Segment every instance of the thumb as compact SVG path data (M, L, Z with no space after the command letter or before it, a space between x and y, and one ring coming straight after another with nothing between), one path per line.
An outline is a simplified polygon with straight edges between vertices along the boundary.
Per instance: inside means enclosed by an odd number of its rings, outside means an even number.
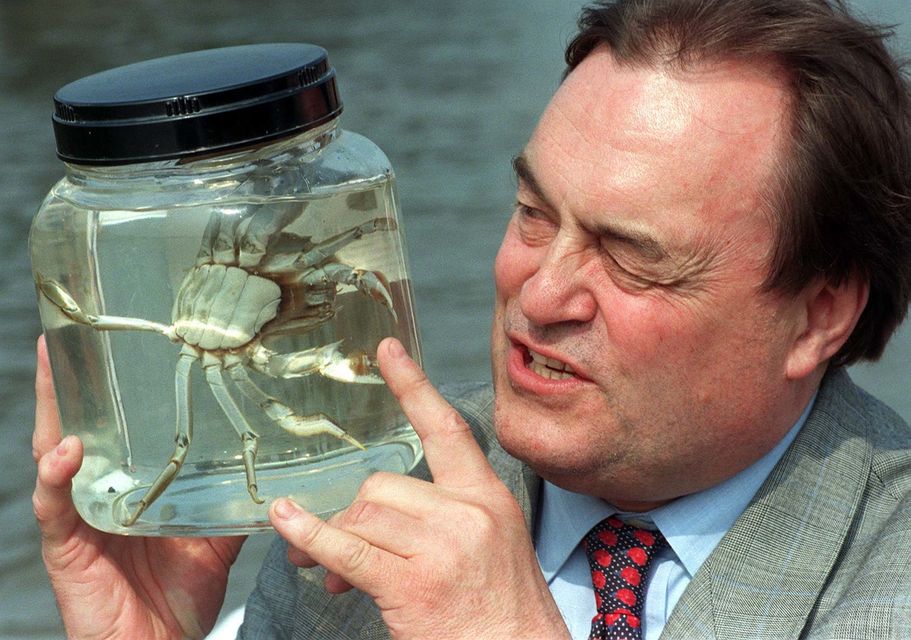
M33 494L33 510L46 545L58 545L69 539L82 521L73 504L71 493L72 479L81 466L83 451L81 440L74 436L67 436L57 447L41 456L38 465L38 475L35 490ZM46 552L52 550L46 546Z
M83 454L82 443L74 435L61 440L59 418L45 342L43 335L37 343L36 402L35 427L33 437L33 454L38 464L38 473L33 498L33 510L43 537L48 544L58 544L69 537L81 521L72 501L71 492L72 479L81 466Z

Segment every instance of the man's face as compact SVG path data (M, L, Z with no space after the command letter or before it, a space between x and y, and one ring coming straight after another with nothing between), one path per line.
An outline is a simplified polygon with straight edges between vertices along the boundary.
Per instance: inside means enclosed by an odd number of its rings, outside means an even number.
M761 291L773 241L773 218L766 205L787 128L788 95L770 70L733 63L686 71L617 65L604 47L591 53L561 85L516 164L518 182L517 205L495 262L497 296L492 342L498 437L505 448L548 479L569 489L599 496L623 508L644 509L715 484L749 465L772 447L798 417L805 400L792 391L785 375L785 359L802 326L799 304Z

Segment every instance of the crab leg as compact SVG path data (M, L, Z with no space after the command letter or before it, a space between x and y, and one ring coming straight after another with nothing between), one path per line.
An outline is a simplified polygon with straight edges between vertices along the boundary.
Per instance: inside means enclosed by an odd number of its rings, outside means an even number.
M307 202L294 202L261 207L260 210L245 219L243 224L237 228L238 265L244 268L257 266L270 251L271 246L280 238L279 232L283 230L299 218L308 204Z
M347 230L316 244L305 252L294 254L279 253L265 261L262 265L263 271L273 273L284 273L297 272L312 266L317 265L327 260L343 247L359 239L365 235L378 231L396 230L396 222L390 218L381 217L373 219Z
M123 522L123 526L132 526L141 515L164 491L178 474L185 460L192 438L192 412L190 390L190 370L193 363L199 358L196 352L192 347L184 346L178 358L175 377L176 407L177 411L175 449L168 463L140 500L133 513Z
M365 450L364 446L338 426L331 418L321 413L305 416L297 415L291 408L265 393L261 388L252 381L240 361L228 365L226 369L240 391L251 400L259 405L266 415L283 429L297 436L304 437L325 433L333 436L351 444L361 450Z
M309 203L298 199L273 200L274 194L285 194L298 191L299 186L295 180L288 181L288 177L277 174L266 165L258 167L250 176L251 193L256 196L269 197L271 201L266 204L251 205L252 213L247 213L241 225L237 227L233 244L237 249L238 266L245 268L258 266L266 255L275 253L274 245L286 236L294 238L298 241L304 240L293 234L284 234L280 233L300 217Z
M176 337L173 327L159 323L139 318L117 316L86 314L64 287L54 280L38 275L35 281L42 294L68 317L78 323L87 325L99 331L128 330L150 331L162 334L172 340Z
M210 218L203 235L199 252L197 253L196 265L216 263L229 265L236 262L234 239L236 229L243 219L240 214L227 215L226 211L217 208L210 213Z
M248 492L255 503L261 504L265 501L257 495L258 488L255 472L255 460L257 449L257 440L259 436L250 426L231 396L224 382L222 374L222 364L216 357L206 353L203 357L203 367L207 382L222 410L240 437L243 444L243 461L246 475Z
M336 313L336 307L331 303L323 303L316 305L310 305L301 310L298 315L290 319L279 322L272 322L265 325L259 335L260 339L271 336L276 336L307 332L323 324L328 320L334 317Z

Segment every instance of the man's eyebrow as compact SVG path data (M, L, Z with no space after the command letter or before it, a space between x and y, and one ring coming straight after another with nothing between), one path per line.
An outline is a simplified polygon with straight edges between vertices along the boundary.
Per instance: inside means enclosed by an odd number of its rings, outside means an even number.
M606 223L600 223L595 225L592 231L601 237L608 238L628 246L650 262L659 262L671 257L668 252L657 239L645 231Z
M669 254L657 239L645 231L624 226L603 222L596 225L591 231L601 237L609 238L627 245L648 260L655 263L668 258ZM520 153L512 159L513 169L519 181L533 192L535 196L549 206L551 206L539 183L535 177L524 154Z
M519 181L530 189L540 200L549 205L548 200L530 167L527 159L523 153L519 153L512 159L512 166L516 176Z

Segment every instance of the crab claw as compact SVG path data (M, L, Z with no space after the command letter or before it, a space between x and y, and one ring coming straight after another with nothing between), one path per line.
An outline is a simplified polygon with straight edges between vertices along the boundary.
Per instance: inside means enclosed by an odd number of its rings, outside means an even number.
M301 282L312 285L332 283L353 286L360 292L368 296L387 309L397 323L397 315L394 309L388 281L382 273L356 268L337 262L327 264L320 268L309 273Z
M331 379L343 382L367 384L383 384L385 380L379 375L376 359L361 351L356 351L349 355L343 354L340 348L342 341L337 341L320 347L289 353L277 353L257 343L251 349L249 353L251 367L271 377L286 378L302 377L317 373Z
M384 380L378 373L378 365L376 359L361 351L355 351L345 357L337 348L328 355L325 362L319 369L320 374L328 378L339 381L366 384L384 384ZM334 347L341 343L334 343Z
M76 321L85 324L92 324L96 318L84 313L75 300L60 283L54 280L46 278L39 274L36 277L36 284L39 290L46 298L60 309L66 315Z
M359 229L363 233L369 233L375 231L393 231L397 229L398 225L394 219L385 217L379 217L381 218L376 218L361 225Z
M368 295L378 303L385 307L389 312L396 323L397 321L397 315L394 308L388 282L385 276L381 273L377 271L370 271L356 270L357 276L354 283L358 290Z
M171 326L138 318L103 315L95 315L86 313L64 287L58 282L38 274L35 279L38 291L68 317L75 322L89 326L99 331L126 330L151 331L162 334L169 339L174 340L176 336Z

